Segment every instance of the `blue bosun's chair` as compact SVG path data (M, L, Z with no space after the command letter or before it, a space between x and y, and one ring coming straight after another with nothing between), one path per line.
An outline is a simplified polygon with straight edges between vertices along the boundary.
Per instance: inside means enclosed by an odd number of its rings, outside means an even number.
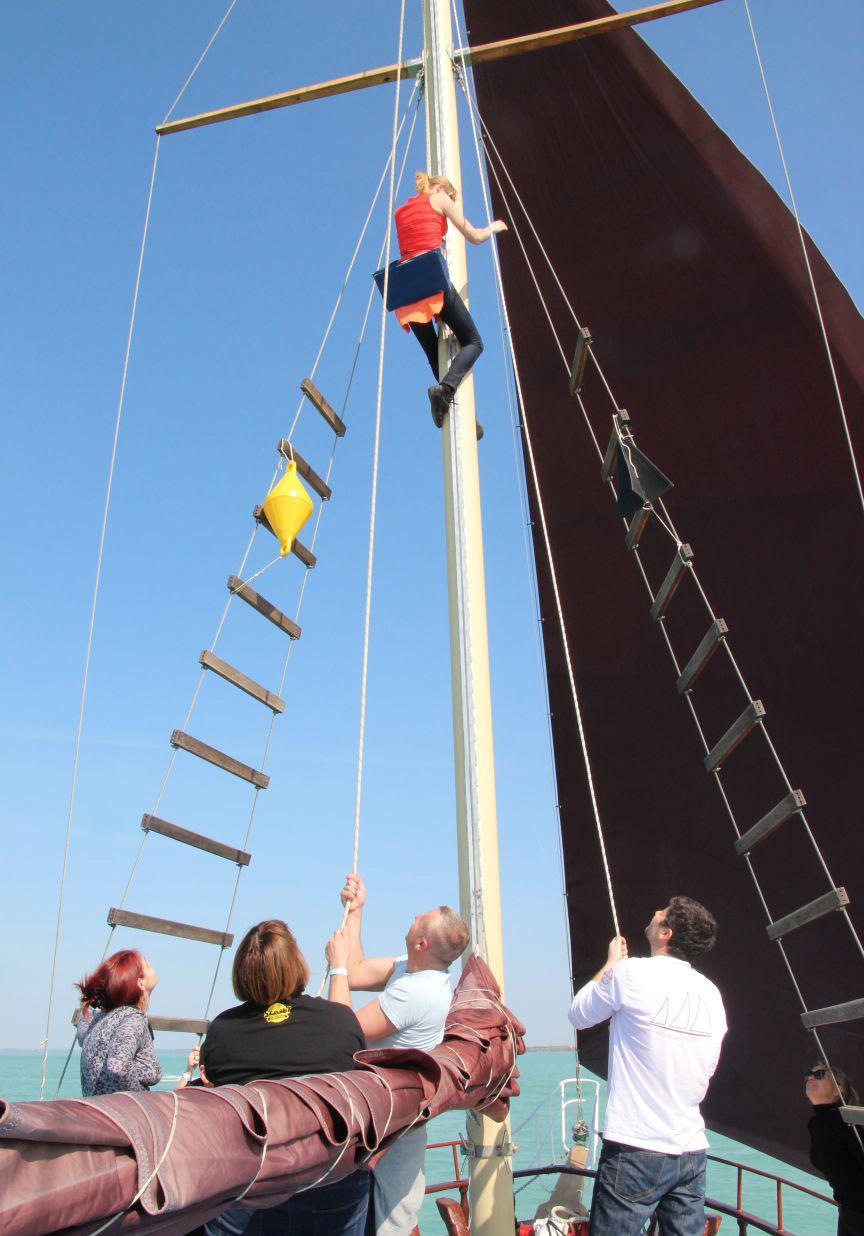
M451 286L443 250L439 248L403 261L390 262L386 310L391 311L447 290ZM374 273L373 277L382 297L384 293L385 267Z

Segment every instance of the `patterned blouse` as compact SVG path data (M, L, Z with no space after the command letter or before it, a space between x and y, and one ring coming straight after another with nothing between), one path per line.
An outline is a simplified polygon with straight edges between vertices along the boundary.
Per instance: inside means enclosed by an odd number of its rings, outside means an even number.
M84 1097L124 1091L147 1090L162 1078L162 1070L153 1047L153 1037L146 1015L133 1006L122 1006L106 1012L84 1008L77 1024L77 1036L82 1049L81 1060L81 1084Z

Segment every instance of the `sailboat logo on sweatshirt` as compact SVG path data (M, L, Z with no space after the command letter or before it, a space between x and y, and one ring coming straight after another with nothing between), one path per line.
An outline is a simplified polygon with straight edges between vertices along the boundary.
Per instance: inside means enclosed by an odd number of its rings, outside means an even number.
M688 993L681 1000L677 999L671 1006L669 998L665 999L662 1005L649 1024L661 1029L698 1037L710 1037L711 1033L710 1013L701 995Z

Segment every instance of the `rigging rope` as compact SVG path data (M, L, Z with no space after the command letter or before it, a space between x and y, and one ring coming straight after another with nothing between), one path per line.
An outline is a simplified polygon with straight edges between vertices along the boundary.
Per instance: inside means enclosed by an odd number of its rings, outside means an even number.
M167 123L183 95L198 71L221 31L238 0L231 0L225 13L215 29L199 58L164 117L162 123Z
M144 256L149 228L159 150L159 139L157 135L154 153L143 230L139 253L129 326L125 351L99 540L95 576L91 604L77 726L73 750L73 756L64 847L59 889L45 1031L42 1055L40 1085L40 1102L44 1097L47 1069L48 1045L52 1016L57 964L62 927L63 906L68 865L81 742L82 738L91 654L112 488L116 462L130 356L138 302Z
M805 267L817 315L850 459L860 504L864 512L864 492L842 394L840 388L820 300L813 273L782 142L748 0L743 1L768 108L781 162L800 243Z

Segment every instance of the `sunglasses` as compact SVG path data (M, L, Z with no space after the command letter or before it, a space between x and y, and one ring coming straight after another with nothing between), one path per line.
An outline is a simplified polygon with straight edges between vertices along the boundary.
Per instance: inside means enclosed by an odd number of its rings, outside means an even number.
M827 1076L827 1070L823 1067L816 1068L806 1071L804 1075L805 1083L808 1079L821 1080Z

